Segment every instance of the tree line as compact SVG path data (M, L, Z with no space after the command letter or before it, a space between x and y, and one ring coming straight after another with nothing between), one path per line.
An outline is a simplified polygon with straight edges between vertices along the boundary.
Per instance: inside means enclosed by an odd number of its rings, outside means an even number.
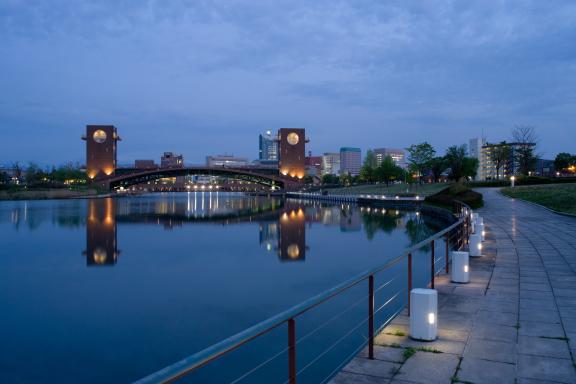
M29 187L62 187L70 185L86 184L86 174L78 164L69 163L55 168L55 166L44 168L35 163L29 163L27 167L22 167L18 162L11 165L11 175L4 171L0 172L0 184L8 184L12 182L12 177L16 178L19 182L23 182Z

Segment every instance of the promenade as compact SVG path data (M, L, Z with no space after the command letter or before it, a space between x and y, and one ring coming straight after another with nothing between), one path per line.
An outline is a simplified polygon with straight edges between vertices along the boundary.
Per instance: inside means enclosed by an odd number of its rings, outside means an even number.
M375 360L369 360L365 351L351 361L330 383L337 384L362 383L391 383L396 384L431 383L516 384L576 383L576 369L574 364L576 353L576 218L558 215L540 207L500 195L497 189L483 189L485 207L477 211L484 217L487 232L483 258L471 258L471 280L469 284L453 284L447 275L437 276L436 287L439 293L438 314L439 338L433 342L417 342L409 338L409 319L404 312L376 337Z

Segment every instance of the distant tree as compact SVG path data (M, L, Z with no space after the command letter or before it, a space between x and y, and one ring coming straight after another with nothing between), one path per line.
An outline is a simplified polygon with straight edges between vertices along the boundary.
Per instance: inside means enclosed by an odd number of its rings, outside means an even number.
M7 172L0 172L0 184L7 184L9 183L11 179Z
M576 156L574 155L569 154L571 153L561 152L563 153L558 153L554 161L554 165L556 170L560 172L561 172L572 166L576 165Z
M341 175L340 176L340 184L345 186L349 186L351 185L353 181L353 177L348 173L345 174Z
M368 150L362 167L360 171L360 180L367 182L372 182L376 180L375 174L376 162L376 158L372 150Z
M426 169L429 165L430 161L434 158L436 151L428 142L424 142L419 144L414 144L405 149L408 153L408 161L412 170L418 173L419 179L421 180L422 175Z
M518 173L524 175L528 175L534 168L537 159L536 150L538 140L535 131L534 127L526 125L516 125L512 131L513 140L517 145L515 150L514 159L518 167Z
M312 176L308 175L307 175L303 178L303 182L306 184L313 184L314 179L313 178Z
M30 163L27 169L26 170L25 175L26 183L29 185L39 184L45 182L45 178L47 178L47 173L41 169L38 165L34 163Z
M447 165L446 160L444 157L434 157L429 163L429 168L433 176L433 178L434 182L438 182L442 173L447 169Z
M397 166L391 156L386 156L383 160L381 164L376 168L375 173L376 179L379 181L384 181L388 186L390 182L399 179L403 173L403 169Z
M467 155L467 145L463 145L459 146L452 146L448 148L444 157L446 164L450 169L449 179L459 182L464 178L476 176L478 164L479 164L478 159L469 157Z
M322 176L322 184L339 184L340 180L338 176L330 174L327 174Z
M490 155L490 160L494 165L496 169L496 179L499 179L500 175L500 171L505 164L509 161L511 154L511 149L509 145L503 140L499 145L496 145L491 148Z

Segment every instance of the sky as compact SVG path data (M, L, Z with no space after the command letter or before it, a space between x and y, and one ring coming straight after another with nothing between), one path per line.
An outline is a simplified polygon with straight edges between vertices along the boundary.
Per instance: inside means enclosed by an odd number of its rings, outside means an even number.
M491 143L510 139L514 125L533 125L539 138L539 152L547 159L562 151L576 154L576 1L516 1L480 0L455 1L363 0L220 0L97 1L75 0L0 0L0 164L34 161L45 165L84 161L85 149L81 138L87 124L114 124L122 137L117 158L121 164L130 164L135 159L159 159L164 150L183 154L187 163L202 164L206 155L225 154L258 158L258 134L283 127L304 127L310 142L306 149L316 154L338 150L342 146L400 148L428 140L441 155L448 146L466 143L473 137L486 136Z

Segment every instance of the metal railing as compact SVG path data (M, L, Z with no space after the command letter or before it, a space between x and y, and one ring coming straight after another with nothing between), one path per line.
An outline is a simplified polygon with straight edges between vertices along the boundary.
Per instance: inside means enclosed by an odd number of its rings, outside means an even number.
M368 359L374 359L374 339L376 334L387 325L403 308L397 311L375 329L375 315L402 293L407 294L408 312L410 307L410 292L413 287L412 268L413 254L421 249L430 245L431 249L430 287L434 289L434 279L443 269L449 274L449 253L451 248L458 250L464 247L470 233L470 207L458 202L453 209L457 219L455 223L407 249L401 254L383 265L365 271L293 307L232 336L137 381L136 384L160 383L171 382L201 368L227 354L285 324L287 325L287 345L280 352L265 360L236 379L233 383L239 382L274 359L287 352L287 383L295 384L298 376L338 344L343 338L338 340L298 371L296 360L297 344L323 328L329 323L360 304L367 298L368 302L367 317L344 335L349 335L357 329L367 323L368 333ZM301 315L360 284L368 280L368 291L366 296L302 337L296 340L296 321ZM374 288L374 279L377 274L392 267L406 258L408 263L406 288L387 299L383 305L375 309L375 293L390 284L395 278L386 282L378 288ZM367 344L365 343L332 371L325 381L329 379ZM436 257L436 244L443 240L446 254Z

